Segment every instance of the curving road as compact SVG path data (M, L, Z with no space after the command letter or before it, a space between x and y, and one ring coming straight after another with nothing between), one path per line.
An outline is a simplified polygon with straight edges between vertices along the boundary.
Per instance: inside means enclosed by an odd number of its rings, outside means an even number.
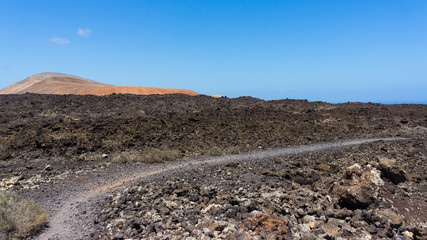
M288 147L244 153L236 155L226 155L214 157L202 157L191 159L187 159L156 164L125 165L114 168L108 169L105 175L92 176L84 182L73 183L60 189L47 204L50 216L50 226L34 239L87 239L92 229L93 222L92 218L97 212L103 199L109 193L117 188L124 187L136 181L154 179L170 175L180 171L187 171L191 169L196 168L212 166L232 161L237 162L260 160L275 157L346 148L366 143L378 141L392 141L407 140L407 138L395 137L385 138L357 139L300 146Z

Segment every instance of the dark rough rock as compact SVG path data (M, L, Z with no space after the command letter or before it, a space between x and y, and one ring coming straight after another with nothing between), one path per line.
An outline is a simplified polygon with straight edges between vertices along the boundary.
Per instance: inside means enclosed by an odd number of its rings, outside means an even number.
M385 136L410 136L419 138L392 142L379 142L328 151L287 156L246 162L237 161L214 167L198 166L185 171L120 186L106 198L94 203L83 203L71 219L83 222L79 227L91 230L84 233L84 239L210 239L214 238L225 239L385 239L413 235L414 239L425 239L427 172L427 105L390 105L354 103L336 104L298 100L265 101L248 97L234 99L199 96L194 97L178 95L158 96L113 95L104 97L88 96L28 95L0 95L0 187L26 194L51 207L60 209L62 201L55 196L72 198L86 182L90 182L92 175L101 175L92 186L94 190L110 178L124 179L131 177L132 169L137 163L128 162L124 164L110 163L121 153L139 153L151 149L177 150L179 157L193 157L210 153L218 154L257 151L279 147L354 138ZM385 164L381 159L395 160L395 164ZM51 171L45 171L45 165L51 165ZM102 158L102 154L108 154L109 158ZM95 219L90 218L90 214L96 214ZM5 184L12 179L14 184ZM92 209L84 204L96 206Z
M338 198L339 205L342 207L345 207L349 209L354 209L367 208L370 204L374 203L378 195L379 188L384 184L382 179L380 178L380 174L378 170L369 165L362 168L359 164L354 164L345 170L343 174L343 178L338 182L335 183L331 189L330 193Z
M384 209L376 211L376 215L377 215L380 217L384 217L386 220L391 226L392 227L397 228L401 226L403 222L404 218L399 214L395 213L393 210L389 209Z
M395 159L390 159L382 157L380 158L379 159L379 170L381 171L381 175L395 184L398 184L405 181L406 179L406 175L404 170L399 168Z
M118 153L157 149L169 149L178 150L182 157L190 157L206 154L216 145L223 153L259 150L258 146L268 149L290 145L298 145L364 136L386 136L399 135L422 136L427 134L426 105L390 105L354 103L334 104L301 100L287 100L268 101L247 97L234 99L203 96L189 96L177 94L144 96L119 94L104 96L48 95L27 94L23 95L0 95L0 161L6 162L7 169L17 169L28 164L40 165L40 161L47 161L56 170L74 169L99 161L103 154L108 154L108 160L112 160ZM324 162L332 168L325 167L321 174L337 170L331 162ZM301 173L294 169L289 176L298 178ZM0 178L6 177L8 173L0 167ZM29 173L44 174L38 169L32 169ZM312 184L300 177L298 181L302 184ZM404 126L400 121L408 121ZM416 178L424 175L412 176Z
M98 218L103 220L106 212L110 217L97 223L97 234L108 240L119 229L121 223L132 220L140 223L140 230L125 234L125 238L143 238L172 239L177 236L195 239L350 239L373 239L405 237L413 235L414 239L421 239L424 233L422 228L408 225L415 222L420 227L426 216L411 215L406 212L398 212L383 195L387 192L379 170L369 164L376 156L369 157L373 152L382 153L381 147L395 148L389 153L400 159L398 152L407 145L388 143L377 143L336 152L312 154L269 159L264 161L232 163L225 164L215 167L199 168L154 182L141 182L124 191L117 191L108 199L107 203L122 202L131 208L123 211L111 204L102 210ZM363 202L358 197L336 190L341 186L356 192L369 187L374 190L367 199L369 204L353 204L351 209L344 206L342 198L351 196L354 202ZM285 177L283 173L290 173L297 166L308 179L313 171L322 176L328 176L310 184L299 184ZM329 162L332 157L339 171L329 171L327 175L318 168L320 164ZM163 207L168 208L170 212L163 214L159 211ZM366 159L354 165L353 159ZM427 141L423 140L422 146L427 146ZM426 198L418 194L416 198Z

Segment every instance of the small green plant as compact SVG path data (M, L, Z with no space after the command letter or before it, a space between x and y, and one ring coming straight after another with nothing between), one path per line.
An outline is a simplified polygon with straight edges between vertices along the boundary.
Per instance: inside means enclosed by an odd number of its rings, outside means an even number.
M25 238L35 234L35 233L48 224L48 215L45 209L33 201L24 199L13 193L0 192L0 235L6 236L6 239Z
M219 147L215 146L211 148L210 148L207 153L208 155L213 156L218 156L222 154L222 150Z
M136 162L151 163L158 163L168 161L175 160L181 157L181 155L179 151L175 150L167 150L153 149L149 149L141 152L134 152L130 153L124 152L118 155L113 158L113 162L118 163Z

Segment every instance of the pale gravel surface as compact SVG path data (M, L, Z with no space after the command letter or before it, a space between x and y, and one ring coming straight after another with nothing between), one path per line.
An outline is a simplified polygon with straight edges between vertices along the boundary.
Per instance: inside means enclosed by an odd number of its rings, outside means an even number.
M346 148L366 143L381 141L392 141L407 140L407 138L395 137L387 138L357 139L326 143L321 143L302 146L288 147L244 153L236 155L225 155L214 157L207 157L207 156L191 159L187 159L156 164L125 165L108 168L102 173L96 173L82 181L78 182L72 181L68 184L57 186L54 191L48 192L43 196L35 199L46 205L50 214L50 226L34 239L86 239L94 231L93 226L93 218L101 206L106 196L114 190L131 184L137 181L144 180L158 180L177 173L197 168L213 166L228 162L239 162L261 160L273 157L283 156Z

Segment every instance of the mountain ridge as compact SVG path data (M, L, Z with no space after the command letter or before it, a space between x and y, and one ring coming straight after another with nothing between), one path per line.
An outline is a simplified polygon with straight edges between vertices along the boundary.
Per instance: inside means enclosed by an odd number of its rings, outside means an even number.
M170 94L179 93L189 95L200 95L192 90L173 88L165 88L130 86L118 86L106 84L69 74L48 72L43 72L29 76L25 79L4 88L0 90L0 94L22 94L26 93L51 94L56 94L65 95L69 94L80 95L109 95L114 93L119 94L136 94L140 95L161 94Z

